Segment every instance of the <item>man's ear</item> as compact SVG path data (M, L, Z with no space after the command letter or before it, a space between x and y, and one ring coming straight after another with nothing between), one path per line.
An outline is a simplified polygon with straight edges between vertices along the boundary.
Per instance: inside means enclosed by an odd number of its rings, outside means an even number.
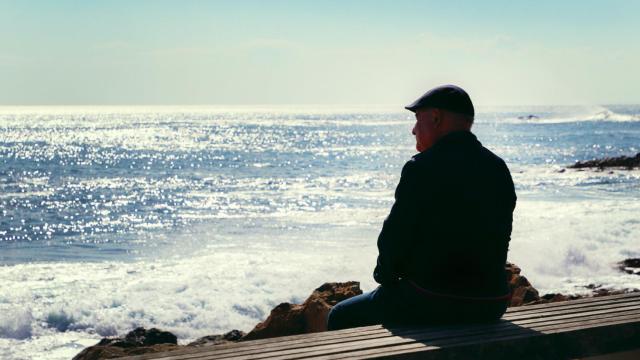
M443 115L440 109L433 109L433 118L434 124L436 127L440 126L440 125L442 121L442 115Z

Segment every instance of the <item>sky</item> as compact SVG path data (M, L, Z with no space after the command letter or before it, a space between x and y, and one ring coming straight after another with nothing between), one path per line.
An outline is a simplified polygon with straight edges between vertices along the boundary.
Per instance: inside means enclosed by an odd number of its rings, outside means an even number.
M199 105L318 104L405 106L431 87L452 82L468 90L476 105L565 105L640 104L640 1L513 1L348 1L264 0L220 1L164 0L112 1L60 0L54 1L0 0L0 105Z

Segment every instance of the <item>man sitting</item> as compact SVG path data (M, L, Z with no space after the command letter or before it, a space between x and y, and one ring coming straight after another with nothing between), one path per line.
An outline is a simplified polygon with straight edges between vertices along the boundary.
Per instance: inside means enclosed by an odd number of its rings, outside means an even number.
M512 216L516 201L513 182L509 171L503 160L484 147L471 132L475 113L473 105L467 93L457 86L447 85L432 89L406 108L415 113L416 122L412 132L416 139L416 148L419 153L404 165L399 183L395 192L395 203L385 221L378 239L379 254L373 276L380 286L371 292L348 299L336 305L327 317L329 330L377 324L440 323L490 321L498 319L505 313L509 298L505 267L508 246L512 229Z

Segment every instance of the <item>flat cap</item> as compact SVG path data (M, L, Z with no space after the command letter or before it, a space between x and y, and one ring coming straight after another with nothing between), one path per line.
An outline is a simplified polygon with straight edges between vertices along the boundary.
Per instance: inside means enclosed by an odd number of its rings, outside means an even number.
M443 85L432 89L427 92L410 105L405 106L405 109L415 112L419 109L424 108L438 108L474 117L475 114L474 107L468 94L460 87L453 85Z

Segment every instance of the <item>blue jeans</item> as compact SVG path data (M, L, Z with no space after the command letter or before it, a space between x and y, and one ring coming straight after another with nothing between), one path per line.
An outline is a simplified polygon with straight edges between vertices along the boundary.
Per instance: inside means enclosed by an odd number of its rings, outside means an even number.
M401 281L392 284L381 286L372 291L344 300L333 307L328 316L328 330L335 330L369 325L382 324L388 327L405 325L479 322L495 321L503 315L507 306L507 302L474 302L428 297L418 293L407 283Z

